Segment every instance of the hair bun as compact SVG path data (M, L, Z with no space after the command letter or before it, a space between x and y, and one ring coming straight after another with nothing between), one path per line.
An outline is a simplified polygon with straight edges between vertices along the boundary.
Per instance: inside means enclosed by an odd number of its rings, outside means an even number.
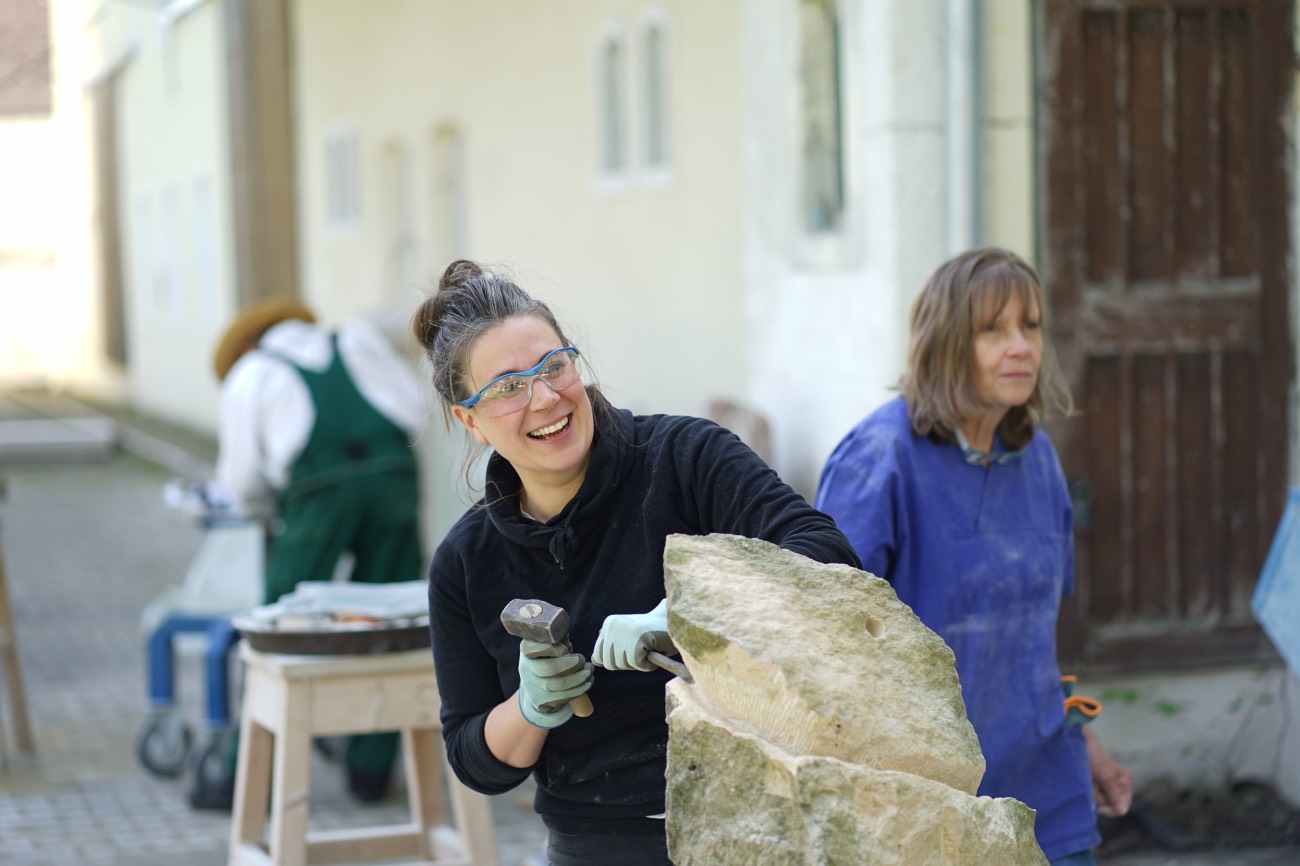
M444 271L439 280L438 291L459 288L472 279L483 275L483 270L477 263L464 259L457 259L449 264Z

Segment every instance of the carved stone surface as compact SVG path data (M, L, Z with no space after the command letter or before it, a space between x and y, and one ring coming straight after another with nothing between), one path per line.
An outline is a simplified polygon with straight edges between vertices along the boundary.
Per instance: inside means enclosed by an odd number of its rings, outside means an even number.
M951 650L904 605L885 581L848 566L820 564L763 541L714 534L706 537L670 536L664 557L670 605L670 632L699 687L724 718L743 723L792 755L820 755L923 776L974 794L985 769L977 737L967 718Z
M1034 811L1014 799L976 797L922 777L823 757L793 756L757 736L725 726L698 700L699 690L676 679L669 684L668 831L670 855L675 866L813 866L818 863L851 866L902 866L958 864L977 866L1047 863L1033 836Z
M665 552L670 632L694 678L693 686L678 679L669 684L668 829L670 855L677 866L726 866L730 864L1045 864L1033 834L1033 812L1021 803L973 796L985 769L977 738L967 719L951 650L898 599L886 582L847 566L823 565L765 542L724 535L669 537Z

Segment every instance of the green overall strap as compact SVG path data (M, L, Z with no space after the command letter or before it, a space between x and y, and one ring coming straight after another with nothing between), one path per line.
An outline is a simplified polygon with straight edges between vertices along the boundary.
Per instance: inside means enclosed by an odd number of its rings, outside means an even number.
M389 472L415 472L415 456L405 432L375 409L362 395L349 375L338 350L336 334L331 334L331 362L323 373L306 369L275 353L267 353L287 363L296 370L307 388L315 411L315 421L307 442L294 464L288 486L281 492L281 500L292 499L352 477Z

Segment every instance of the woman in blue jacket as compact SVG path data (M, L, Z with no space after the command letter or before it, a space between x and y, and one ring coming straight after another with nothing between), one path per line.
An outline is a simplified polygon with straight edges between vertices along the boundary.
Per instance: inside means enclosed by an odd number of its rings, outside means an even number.
M1039 424L1049 401L1068 412L1069 398L1044 344L1045 299L1035 271L1005 249L983 248L962 253L936 269L913 306L908 366L901 383L902 396L882 406L854 428L835 449L823 470L815 505L832 516L852 542L866 570L891 582L899 597L953 649L968 714L979 737L988 767L979 794L1018 799L1035 809L1037 839L1052 864L1090 865L1097 841L1096 814L1123 815L1131 799L1131 776L1080 726L1068 724L1054 641L1061 598L1073 590L1072 506L1054 448Z
M549 830L548 856L553 866L665 866L668 862L664 820L667 731L664 686L670 675L646 662L647 649L669 650L662 557L668 534L730 533L766 540L819 561L859 565L850 545L828 517L813 509L735 435L707 420L678 416L637 416L615 408L579 374L579 349L569 342L550 310L511 281L459 260L445 270L438 290L416 313L412 327L429 360L433 383L446 412L481 446L490 447L483 498L456 523L434 553L429 588L431 628L448 762L466 786L491 795L512 789L532 773L537 783L535 806ZM501 611L514 598L539 598L568 611L571 646L553 646L513 637L501 626ZM567 701L589 691L596 712L576 718ZM594 673L588 657L607 670Z

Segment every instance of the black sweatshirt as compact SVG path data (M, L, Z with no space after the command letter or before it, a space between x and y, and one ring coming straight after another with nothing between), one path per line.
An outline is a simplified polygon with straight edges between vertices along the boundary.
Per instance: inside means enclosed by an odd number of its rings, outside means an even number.
M636 416L616 410L597 414L597 427L591 459L581 488L560 514L543 525L521 515L518 503L520 480L510 464L496 453L489 458L485 497L456 523L434 554L429 585L431 628L445 742L450 765L466 786L489 795L507 791L522 782L531 770L507 766L490 753L483 734L487 713L518 689L518 639L506 633L499 619L503 607L513 598L541 598L569 612L573 647L588 659L606 615L648 612L665 597L662 556L667 535L725 533L762 539L821 562L861 566L850 544L829 517L811 507L733 433L705 419L677 416ZM596 711L552 730L533 770L538 786L535 807L549 826L580 831L600 820L647 816L664 812L667 733L663 672L597 670L589 694Z

